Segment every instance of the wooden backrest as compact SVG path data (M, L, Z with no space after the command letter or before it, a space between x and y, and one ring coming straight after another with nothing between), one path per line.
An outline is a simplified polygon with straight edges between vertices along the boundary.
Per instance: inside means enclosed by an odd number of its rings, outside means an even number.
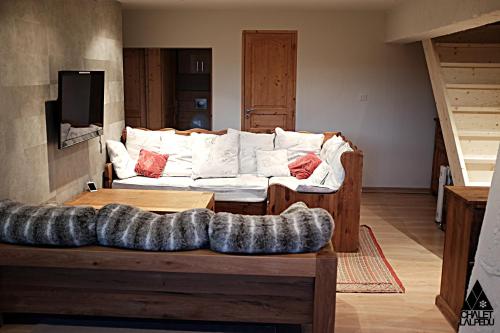
M181 135L189 135L192 133L200 133L209 134L222 135L227 133L227 129L215 131L208 130L199 128L195 128L187 130L177 130L173 128L164 128L157 131L168 131L175 130L175 133ZM345 141L349 143L353 150L359 150L352 142L341 135L341 132L327 131L328 132L323 132L324 136L324 142L328 140L334 136L341 136ZM122 132L121 141L125 144L126 140L127 132L125 127ZM138 129L149 131L149 129L143 128L138 127ZM299 131L299 133L311 133L304 131Z

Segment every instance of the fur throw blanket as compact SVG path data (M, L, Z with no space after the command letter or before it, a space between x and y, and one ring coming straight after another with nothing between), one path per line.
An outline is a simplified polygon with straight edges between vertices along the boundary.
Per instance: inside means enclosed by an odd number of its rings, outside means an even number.
M46 205L31 206L8 200L0 200L0 242L16 244L57 246L64 247L72 247L95 244L96 236L95 232L96 212L92 207L70 207Z
M97 221L97 236L99 245L153 251L169 251L190 250L208 247L208 225L214 213L207 209L193 209L178 213L160 215L142 210L131 206L116 204L109 204L99 210Z
M304 203L299 202L292 205L278 216L254 216L225 213L217 213L212 220L209 227L210 248L215 251L226 253L248 253L252 254L263 253L289 253L312 252L318 251L329 242L333 234L334 224L332 216L325 210L320 208L309 209Z

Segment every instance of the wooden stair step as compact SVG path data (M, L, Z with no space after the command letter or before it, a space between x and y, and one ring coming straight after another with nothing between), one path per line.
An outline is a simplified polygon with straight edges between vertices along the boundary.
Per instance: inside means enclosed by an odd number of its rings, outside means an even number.
M439 56L440 63L500 63L500 43L436 43L436 50Z
M451 111L455 113L464 113L483 114L500 114L500 107L494 107L474 106L451 106Z
M473 139L480 140L478 139L489 140L500 140L500 131L459 131L458 134L460 138L465 139Z
M462 89L487 90L500 90L500 84L475 84L455 83L448 83L450 84L446 84L446 88L449 89Z
M483 164L492 165L496 164L496 156L494 155L466 155L465 154L464 159L466 163L475 164Z
M434 44L438 47L465 48L500 48L500 43L463 43L439 42Z
M449 68L500 68L500 63L483 63L463 62L442 62L440 67Z
M491 181L471 181L466 185L469 186L486 187L490 187L491 185Z

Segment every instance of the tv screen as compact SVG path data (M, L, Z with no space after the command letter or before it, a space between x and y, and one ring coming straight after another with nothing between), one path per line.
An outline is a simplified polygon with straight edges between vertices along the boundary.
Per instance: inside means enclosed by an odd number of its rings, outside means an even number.
M58 85L58 100L60 108L59 121L60 125L59 138L59 148L62 149L98 136L103 134L104 85L104 71L60 71Z

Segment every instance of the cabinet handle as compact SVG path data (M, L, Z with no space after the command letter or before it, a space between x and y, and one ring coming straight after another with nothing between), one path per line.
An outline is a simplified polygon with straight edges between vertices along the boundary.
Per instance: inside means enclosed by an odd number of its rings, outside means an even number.
M204 72L204 63L202 60L201 65L201 72Z
M196 72L199 72L199 61L196 61Z

